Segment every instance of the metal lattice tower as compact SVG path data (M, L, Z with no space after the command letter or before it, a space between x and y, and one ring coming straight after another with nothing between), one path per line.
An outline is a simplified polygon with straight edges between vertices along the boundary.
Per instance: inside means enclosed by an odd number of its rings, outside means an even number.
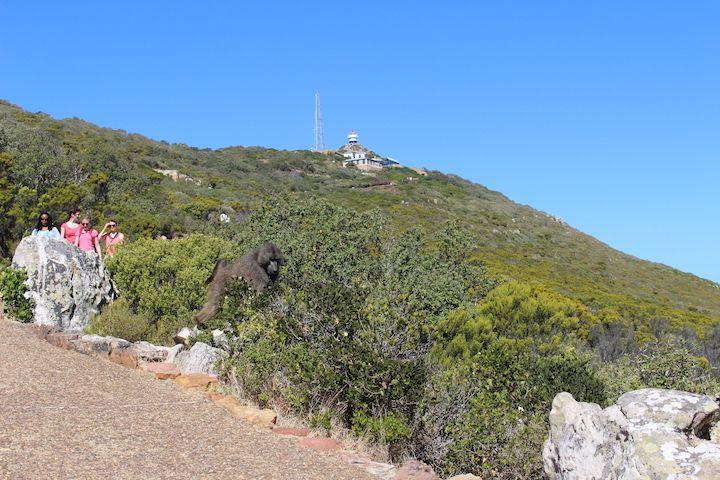
M325 150L323 124L320 107L320 95L319 91L315 91L315 116L314 139L314 151L320 151Z

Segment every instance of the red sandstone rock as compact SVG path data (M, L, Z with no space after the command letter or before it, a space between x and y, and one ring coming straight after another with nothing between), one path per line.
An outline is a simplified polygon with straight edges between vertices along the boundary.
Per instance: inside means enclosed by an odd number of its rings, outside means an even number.
M307 428L299 428L277 427L273 427L272 431L277 434L298 437L307 437L311 431Z
M32 323L27 324L27 328L39 339L45 340L48 334L56 332L55 327L48 325L44 325Z
M73 348L71 341L79 338L79 335L74 333L58 332L52 332L47 334L46 339L47 342L57 347L69 350L72 350Z
M306 437L304 438L300 438L299 443L302 445L317 451L323 452L334 451L338 451L342 449L342 444L338 440L330 438L312 438Z
M110 353L109 357L110 361L130 368L137 368L138 364L138 358L136 353L130 348L124 348L113 348Z
M248 405L244 405L235 397L226 395L210 393L208 396L213 402L227 410L233 417L245 420L261 428L273 428L277 418L276 412L270 409L259 409Z
M217 377L202 373L186 373L174 378L174 382L179 385L186 388L199 389L203 390L208 389L218 383Z
M169 379L173 379L181 375L179 368L175 364L162 362L144 362L139 365L139 368L155 375L155 377L161 380Z

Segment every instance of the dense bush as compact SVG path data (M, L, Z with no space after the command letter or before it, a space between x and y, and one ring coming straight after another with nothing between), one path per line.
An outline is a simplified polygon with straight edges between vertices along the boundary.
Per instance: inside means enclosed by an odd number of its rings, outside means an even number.
M624 356L613 362L601 363L598 367L598 374L606 388L607 403L611 404L625 392L641 388L664 388L681 390L708 395L714 398L720 394L720 382L714 369L710 368L709 363L705 357L698 357L693 352L693 346L686 341L670 335L660 341L646 344L637 353Z
M86 333L107 336L112 336L122 338L132 342L143 340L152 335L152 324L148 318L142 315L133 312L125 299L120 299L110 304L105 306L100 314L93 317L86 328Z
M425 361L433 326L440 317L469 299L481 299L491 285L481 265L468 264L463 256L467 253L461 230L452 224L431 237L413 230L397 236L384 237L382 219L375 212L357 213L320 201L287 202L282 199L270 202L248 220L245 228L235 233L235 238L243 244L257 244L269 238L280 247L287 259L281 282L258 298L243 297L246 290L240 289L240 299L230 296L221 317L233 326L240 340L226 370L228 376L256 399L269 398L276 403L285 404L316 418L330 416L359 434L389 444L392 453L398 454L413 435L412 427L427 375Z
M14 319L21 322L31 322L33 319L33 302L25 297L26 288L25 283L27 276L24 270L8 267L0 264L0 291L6 312Z
M592 370L589 355L578 350L594 317L578 302L537 287L511 282L495 288L482 302L451 311L439 322L432 352L433 358L446 367L436 373L426 387L419 450L441 473L449 475L468 470L492 478L542 478L541 446L546 434L545 419L552 400L557 393L566 390L582 401L605 402L605 387Z
M120 294L133 314L139 314L150 322L147 338L152 341L162 343L170 341L171 337L180 327L194 324L193 315L203 305L205 298L205 282L212 270L217 259L221 257L233 258L237 252L237 246L227 240L203 235L195 235L190 237L168 241L144 239L124 246L115 256L107 259L107 266L119 288Z

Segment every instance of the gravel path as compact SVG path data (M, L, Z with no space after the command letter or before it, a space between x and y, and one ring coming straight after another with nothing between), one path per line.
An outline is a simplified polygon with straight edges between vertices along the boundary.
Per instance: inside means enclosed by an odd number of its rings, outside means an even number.
M294 440L256 429L249 424L234 418L199 394L182 390L171 382L155 380L151 375L50 345L39 339L19 324L0 320L0 478L17 479L303 479L371 480L369 475L346 464L334 456L313 452L297 445Z

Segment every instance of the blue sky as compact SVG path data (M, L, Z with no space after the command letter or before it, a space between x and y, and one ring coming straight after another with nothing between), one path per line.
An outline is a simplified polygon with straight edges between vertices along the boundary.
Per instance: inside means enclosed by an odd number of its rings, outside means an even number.
M720 282L719 158L720 153L720 4L716 2L529 2L236 2L142 1L100 2L0 1L0 97L33 111L43 111L57 117L77 116L100 125L128 130L155 138L197 146L259 145L300 150L312 146L313 92L321 91L327 145L339 147L350 129L357 129L364 144L409 164L455 173L502 192L512 199L564 218L568 223L623 251Z

